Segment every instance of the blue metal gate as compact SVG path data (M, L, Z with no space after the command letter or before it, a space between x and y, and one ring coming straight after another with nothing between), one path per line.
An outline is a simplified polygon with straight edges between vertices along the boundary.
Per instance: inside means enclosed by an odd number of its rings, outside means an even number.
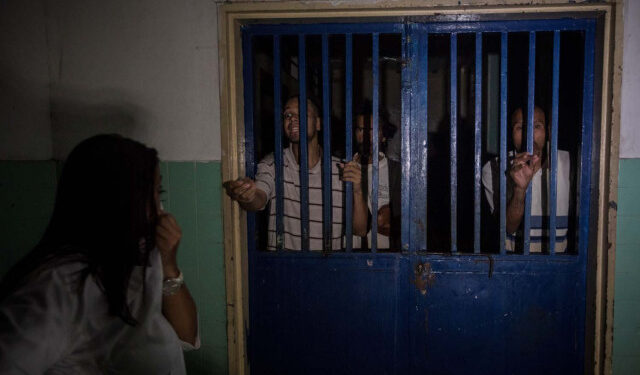
M280 68L273 68L274 154L276 169L276 217L277 251L264 251L255 239L258 228L256 214L248 214L249 284L248 354L252 374L497 374L584 373L585 343L586 273L592 187L593 91L595 28L594 18L484 22L248 25L243 28L246 152L246 169L250 178L255 174L253 39L260 35L272 35L273 67L280 67L282 36L298 36L298 79L300 98L301 165L306 166L306 35L322 36L323 148L331 150L331 125L329 87L329 35L345 35L345 155L348 160L352 154L352 43L354 34L372 35L373 114L379 111L379 35L400 34L402 39L402 110L400 131L402 144L402 206L401 247L395 251L378 251L376 241L377 215L371 215L372 241L370 252L357 252L352 249L351 207L349 199L345 199L345 249L331 249L332 225L324 225L325 251L309 251L308 169L300 168L302 250L292 251L283 250L283 151L281 83ZM482 101L475 99L473 182L473 213L458 212L457 115L458 111L457 68L450 68L450 174L450 249L428 249L427 212L428 110L428 72L429 34L448 35L451 67L456 67L459 34L472 34L475 38L475 98L482 98L482 33L497 33L500 37L499 136L500 195L498 249L481 248L481 187ZM529 41L527 112L527 151L533 152L533 125L536 37L541 32L553 32L553 75L549 148L550 162L549 191L551 212L549 218L549 252L530 255L531 187L526 195L523 250L514 253L505 251L506 211L508 39L512 33L528 33ZM554 253L556 238L556 192L560 54L561 32L578 31L584 34L581 121L577 157L575 248L565 253ZM459 250L458 215L473 215L473 247ZM323 189L323 222L332 223L331 188ZM331 187L331 152L323 153L323 186ZM378 163L373 157L373 212L377 212ZM373 155L377 155L378 119L373 115ZM351 196L350 183L345 184L345 196Z

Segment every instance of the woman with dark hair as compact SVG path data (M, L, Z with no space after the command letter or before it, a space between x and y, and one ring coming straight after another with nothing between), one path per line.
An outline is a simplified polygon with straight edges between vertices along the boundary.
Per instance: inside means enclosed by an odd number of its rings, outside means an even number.
M46 231L38 245L9 271L0 285L0 374L11 373L40 374L74 373L185 374L182 349L197 348L199 344L196 307L177 266L176 253L182 233L174 217L162 210L159 198L161 187L157 151L138 142L115 135L99 135L81 142L71 153L65 163L58 187L54 211Z

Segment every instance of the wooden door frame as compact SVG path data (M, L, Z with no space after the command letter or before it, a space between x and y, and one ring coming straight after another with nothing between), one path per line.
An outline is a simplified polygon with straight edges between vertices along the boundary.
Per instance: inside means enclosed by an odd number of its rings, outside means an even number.
M237 2L220 4L218 10L220 97L220 117L223 181L245 176L244 141L244 115L242 73L241 25L248 23L303 20L307 21L372 19L381 17L398 19L407 16L469 16L487 14L552 14L565 13L577 15L598 12L604 16L602 55L595 57L602 61L602 70L595 75L602 79L595 83L600 85L600 136L599 150L594 150L599 157L597 213L597 244L594 274L590 275L592 288L587 300L592 304L586 308L592 315L592 322L585 332L592 337L586 344L592 343L593 363L584 365L587 373L611 375L612 369L614 271L616 241L617 199L620 123L623 29L622 0L617 0L599 3L584 3L576 4L558 0L535 0L524 6L515 1L482 0L483 5L473 5L474 1L463 1L461 6L459 0L436 0L427 5L423 1L402 0L390 2L359 2L349 3L320 1L314 2ZM246 233L246 214L224 194L223 199L224 250L226 281L228 352L229 374L249 374L249 367L246 349L246 336L248 324L248 263Z

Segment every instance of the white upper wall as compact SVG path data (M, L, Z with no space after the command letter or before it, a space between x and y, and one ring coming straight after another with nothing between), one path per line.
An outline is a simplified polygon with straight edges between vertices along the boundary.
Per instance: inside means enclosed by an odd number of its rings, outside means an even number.
M47 59L47 42L45 26L45 17L46 9L41 1L33 0L0 0L0 160L17 160L50 159L52 155L51 132L49 112L49 77Z
M624 16L624 35L621 107L620 158L640 158L640 123L638 122L640 118L640 103L638 98L640 98L640 1L636 0L625 0L623 12Z
M51 72L51 124L54 158L61 159L82 139L97 133L115 132L134 138L158 149L161 160L220 160L219 100L216 3L205 0L99 0L72 0L61 2L47 0L50 10L48 21L49 28Z
M62 2L51 0L6 0L0 2L0 159L61 159L81 140L96 133L115 132L132 137L157 148L163 160L221 160L216 1L212 0L69 0ZM640 40L640 1L624 0L625 22L622 97L622 118L620 156L626 158L640 158L640 128L635 121L640 115L637 99L640 93Z

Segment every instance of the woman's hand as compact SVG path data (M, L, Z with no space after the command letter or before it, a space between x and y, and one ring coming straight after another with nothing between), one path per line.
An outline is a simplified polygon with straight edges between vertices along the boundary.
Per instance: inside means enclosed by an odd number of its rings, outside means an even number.
M199 348L198 338L198 331L197 312L195 303L184 283L177 293L170 295L163 295L162 312L171 325L180 339L181 340ZM177 251L182 235L181 229L174 216L161 210L158 217L158 223L156 229L156 245L161 255L164 278L175 278L179 276L180 272L177 265Z
M180 272L177 265L177 251L182 235L181 229L174 216L161 210L158 217L158 223L156 229L156 245L161 255L163 269L165 277L173 278L178 276Z

